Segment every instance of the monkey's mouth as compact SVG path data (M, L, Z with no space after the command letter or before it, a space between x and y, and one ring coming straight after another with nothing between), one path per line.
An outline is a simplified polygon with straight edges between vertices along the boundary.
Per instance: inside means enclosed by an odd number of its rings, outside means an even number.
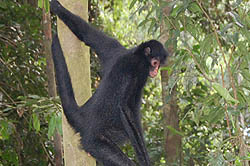
M160 68L160 62L158 58L152 58L151 63L150 72L149 70L149 75L151 78L155 78L153 77L157 76L159 68Z
M155 78L153 77L157 76L159 68L157 67L158 68L152 67L149 72L149 76L152 78Z

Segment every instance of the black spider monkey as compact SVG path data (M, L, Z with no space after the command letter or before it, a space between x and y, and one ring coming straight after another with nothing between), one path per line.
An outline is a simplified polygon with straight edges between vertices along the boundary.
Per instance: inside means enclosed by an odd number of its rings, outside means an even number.
M94 157L105 166L129 166L136 165L120 150L119 146L129 140L134 148L140 166L150 166L150 162L144 141L140 115L140 102L143 88L149 75L154 78L157 75L160 65L163 64L168 54L161 43L155 40L151 40L141 44L133 49L127 49L121 45L118 41L93 28L86 22L66 9L56 0L52 0L50 5L52 13L56 14L71 30L77 37L96 52L101 62L103 76L99 86L91 98L82 106L78 106L75 99L70 78L60 44L57 35L54 36L52 44L52 51L56 74L57 84L64 111L68 121L75 131L80 133L81 139L80 141L83 149Z

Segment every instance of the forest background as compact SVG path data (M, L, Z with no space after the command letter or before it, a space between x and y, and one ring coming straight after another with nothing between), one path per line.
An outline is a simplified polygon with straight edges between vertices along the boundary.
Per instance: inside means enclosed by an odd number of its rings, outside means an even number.
M246 0L157 0L88 0L89 22L94 26L119 40L125 47L130 47L152 38L161 40L171 54L167 64L162 68L161 73L156 79L149 79L145 88L142 102L143 126L147 147L151 159L155 166L172 165L209 165L216 166L226 165L249 166L250 156L250 51L250 2ZM37 166L58 165L55 161L59 158L55 153L58 147L55 143L55 138L61 137L62 133L61 108L59 98L50 97L48 91L48 75L46 71L46 32L44 24L46 14L49 8L47 3L42 9L37 0L0 0L0 166L37 165ZM91 69L92 91L96 89L100 80L99 64L95 55L91 50ZM133 159L134 153L132 147L127 145L122 148ZM52 33L56 33L56 16L51 16Z

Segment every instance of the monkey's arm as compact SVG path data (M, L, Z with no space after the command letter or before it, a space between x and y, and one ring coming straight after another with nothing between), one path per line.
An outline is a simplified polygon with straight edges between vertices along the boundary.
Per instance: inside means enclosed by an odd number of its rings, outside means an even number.
M131 143L135 150L138 159L139 165L144 166L150 166L150 162L149 157L147 152L142 134L142 133L136 125L137 125L136 122L129 113L132 111L127 107L124 107L120 109L120 114L123 125L131 141Z
M79 16L75 15L68 10L63 7L57 0L52 0L50 4L50 6L52 13L56 14L70 29L77 37L87 45L94 49L94 50L97 54L102 62L103 62L108 59L114 55L114 49L117 49L118 53L126 50L126 48L121 45L118 41L112 38L107 36L103 33L90 26L87 22L80 18Z

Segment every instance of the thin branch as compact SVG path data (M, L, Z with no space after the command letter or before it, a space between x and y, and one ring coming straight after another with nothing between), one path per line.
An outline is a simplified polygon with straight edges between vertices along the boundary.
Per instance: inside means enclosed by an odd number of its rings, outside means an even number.
M165 12L164 15L172 26L175 30L177 29L173 22L169 19L169 17Z
M1 86L0 89L10 100L13 104L17 104L16 103L8 94Z
M56 165L55 164L52 158L46 148L43 142L42 141L40 142L48 158L52 165ZM39 135L41 136L40 133Z
M238 100L237 95L236 87L235 86L235 82L232 74L231 69L229 65L231 61L233 54L233 53L235 49L234 45L232 48L232 51L229 58L228 64L227 67L228 65L228 70L230 78L230 80L234 94L234 98L237 100ZM237 103L235 103L235 106L237 106Z
M15 47L17 47L17 44L15 42L4 36L3 37L0 33L0 40L6 43L7 44L11 45ZM1 31L0 30L0 32L1 32Z
M229 119L228 112L227 107L228 109L227 104L225 100L225 112L227 124L228 129L230 138L232 135L231 133ZM224 75L223 68L221 64L220 67L221 65L221 70L222 76L221 74L222 78L222 83L224 88L225 88Z

